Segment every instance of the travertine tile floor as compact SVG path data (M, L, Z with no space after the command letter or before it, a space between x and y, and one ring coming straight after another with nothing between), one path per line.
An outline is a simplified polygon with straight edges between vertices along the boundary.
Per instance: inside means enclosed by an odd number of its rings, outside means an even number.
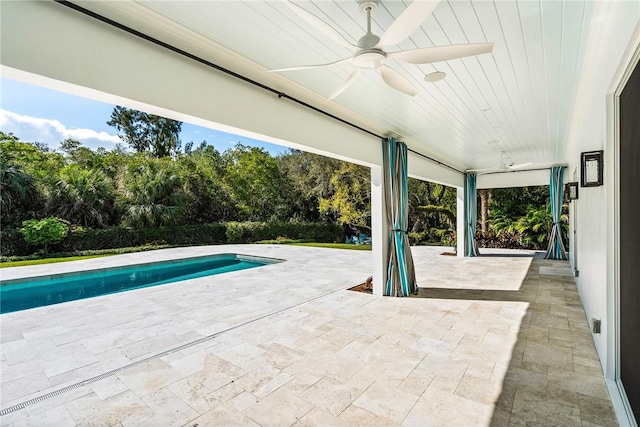
M103 266L231 251L287 259L284 263L239 272L20 312L0 316L2 339L2 410L48 393L57 394L0 417L1 425L209 426L408 425L476 426L489 425L617 425L584 314L572 277L539 275L539 266L564 267L559 263L518 256L491 256L469 259L441 256L438 248L416 247L414 251L420 292L413 298L382 298L344 289L364 280L372 269L370 252L251 245L179 249L100 260ZM89 262L72 266L47 267L27 274L54 273L56 269L90 268ZM2 272L4 279L26 275L15 269Z

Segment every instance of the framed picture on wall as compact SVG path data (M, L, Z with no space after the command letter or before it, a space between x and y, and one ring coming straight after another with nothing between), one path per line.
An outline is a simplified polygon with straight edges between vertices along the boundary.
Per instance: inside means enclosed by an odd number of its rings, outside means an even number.
M578 182L570 182L565 184L565 192L564 196L565 200L569 202L573 200L577 200L578 198Z
M603 150L598 151L584 152L581 155L581 187L591 187L603 185Z

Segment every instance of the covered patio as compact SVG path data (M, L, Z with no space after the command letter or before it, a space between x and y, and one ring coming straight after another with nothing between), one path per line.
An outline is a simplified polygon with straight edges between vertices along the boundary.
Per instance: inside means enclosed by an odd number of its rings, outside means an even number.
M18 311L2 317L2 425L161 425L165 426L402 425L617 425L599 362L573 278L540 274L540 267L567 267L567 262L546 261L534 252L499 250L477 258L462 258L440 255L446 248L412 247L420 292L412 298L383 298L346 289L364 280L373 265L370 252L263 245L243 245L173 249L100 259L101 267L230 251L286 259L286 262L249 270L29 310L28 317ZM86 261L30 268L14 268L2 273L4 278L96 268Z
M371 168L371 213L373 248L371 254L335 253L329 266L310 248L280 255L305 267L287 271L282 264L262 268L261 273L234 273L237 286L206 307L196 294L184 296L193 304L185 309L168 290L139 290L147 302L112 306L36 309L41 316L2 315L3 359L3 423L50 419L60 423L144 424L159 416L186 425L207 425L220 417L230 424L340 423L353 424L547 424L546 412L559 424L613 424L609 396L620 424L635 425L640 401L640 371L636 362L640 318L636 309L639 241L637 218L640 213L637 166L640 161L637 124L640 77L640 3L629 1L522 2L444 1L437 3L398 1L235 1L205 2L22 1L1 3L1 72L6 77L261 140L357 163ZM570 202L569 262L560 266L574 276L539 275L545 261L524 257L477 257L473 242L475 190L549 184L551 174L580 185L579 198ZM403 199L389 182L383 143L402 141L402 174L457 188L457 258L444 258L425 248L413 248L419 295L402 299L382 298L386 286L399 286L388 259L399 259L393 268L406 269L412 264L387 243L404 239L407 233L397 215L403 208L386 201ZM374 297L344 290L373 274ZM552 186L555 228L558 232L563 179ZM593 153L600 162L588 173L584 153ZM603 328L591 333L587 319L599 321ZM413 288L399 275L404 296ZM284 248L241 248L278 253Z

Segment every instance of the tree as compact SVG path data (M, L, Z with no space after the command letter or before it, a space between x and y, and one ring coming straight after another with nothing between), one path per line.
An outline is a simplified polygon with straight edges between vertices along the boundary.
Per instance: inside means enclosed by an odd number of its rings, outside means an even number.
M86 170L77 165L73 164L62 169L59 174L59 178L50 189L47 204L47 210L73 223L88 227L105 227L114 213L115 191L111 182L103 173L95 169Z
M335 214L327 210L321 213L319 209L320 199L330 199L335 191L331 180L342 164L340 160L297 150L292 150L278 158L278 163L280 170L292 187L289 197L289 202L293 209L292 215L296 218L306 221L314 221L323 220L333 222L336 218Z
M235 220L235 206L227 188L224 184L222 179L224 168L221 156L213 147L206 144L195 150L188 150L188 153L179 157L176 162L184 196L184 206L182 220L187 223L193 224L202 223Z
M503 189L492 189L488 200L489 214L488 219L489 231L483 234L490 240L494 239L497 245L505 247L517 246L534 249L546 249L548 234L551 227L551 218L548 205L549 191L548 186L537 186L535 187L507 188Z
M20 165L28 175L32 176L37 184L56 176L58 171L65 166L65 162L64 158L61 154L50 151L48 147L38 143L23 142L11 134L5 134L0 131L0 150L2 153L2 161Z
M177 224L184 206L184 194L182 190L182 184L175 164L170 158L156 159L143 154L138 154L130 158L122 174L119 178L119 189L122 203L124 208L123 223L130 226L136 226L147 227Z
M137 152L150 152L156 157L174 156L180 147L179 135L182 127L182 122L143 112L119 106L116 106L112 112L111 117L107 124L117 129L120 133L119 137Z
M38 195L34 180L32 176L25 172L22 166L6 160L5 152L0 153L0 211L2 215L2 224L10 224L15 219L20 219L30 206L34 206Z
M490 190L486 189L480 189L478 191L480 199L480 216L481 232L485 234L488 230L488 204L490 196Z
M230 192L241 220L260 221L275 219L287 219L291 211L286 195L290 193L291 186L279 169L276 159L263 149L237 144L234 148L226 151L223 155L223 161L225 165L224 176L225 183Z
M409 219L408 225L410 241L414 244L425 242L432 242L443 241L449 244L455 231L456 215L456 194L453 188L425 181L409 178L409 209L408 213Z
M67 221L54 217L51 217L40 220L33 219L22 222L23 227L20 230L23 235L26 242L36 246L44 246L43 251L45 257L48 256L48 245L60 242L68 234L68 225Z
M84 147L80 141L72 139L66 139L60 143L60 150L64 152L69 162L76 164L84 168L89 169L96 167L100 157L97 153L93 151L88 147ZM101 153L105 155L105 152Z
M345 225L359 226L369 228L371 224L371 190L370 169L356 164L345 162L341 162L339 169L335 171L331 179L331 184L335 191L327 198L320 198L320 212L325 214L330 213L335 215L339 223Z

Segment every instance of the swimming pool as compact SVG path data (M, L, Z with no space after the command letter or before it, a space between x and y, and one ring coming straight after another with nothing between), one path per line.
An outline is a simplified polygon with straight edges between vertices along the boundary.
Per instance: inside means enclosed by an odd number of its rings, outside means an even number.
M0 281L0 314L8 313L43 306L147 287L257 267L282 261L277 259L231 254L222 254L210 256L141 264L104 269L4 281Z

